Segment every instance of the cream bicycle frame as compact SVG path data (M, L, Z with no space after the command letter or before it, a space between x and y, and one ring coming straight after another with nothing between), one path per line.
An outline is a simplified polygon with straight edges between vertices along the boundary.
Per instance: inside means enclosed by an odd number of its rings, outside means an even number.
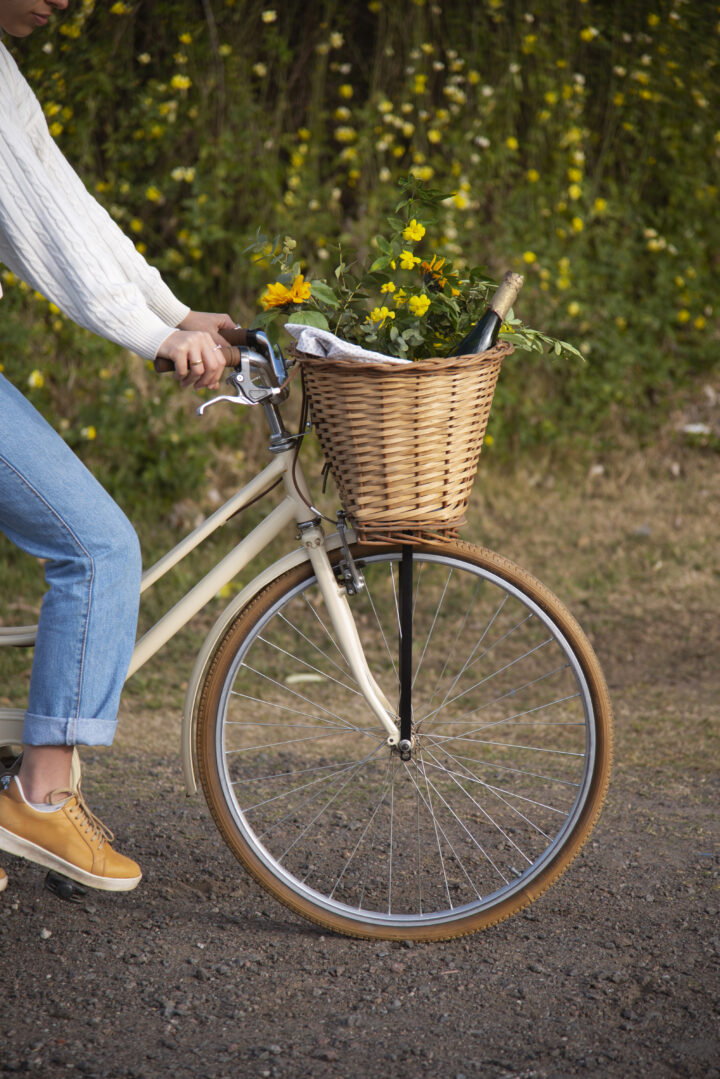
M390 746L399 742L398 715L381 691L368 668L344 587L337 582L327 554L342 545L337 533L326 537L316 517L309 519L310 495L294 448L278 451L268 465L256 476L143 574L141 592L146 591L226 522L282 478L285 492L282 501L136 642L127 678L140 668L256 556L293 523L300 527L301 546L259 573L224 610L209 633L197 657L186 692L181 729L181 750L187 794L197 793L193 740L197 701L205 670L215 647L230 622L253 596L280 574L308 560L312 564L337 640L370 708L386 729ZM0 708L0 745L22 744L23 710ZM34 644L37 626L0 628L0 646L29 646Z

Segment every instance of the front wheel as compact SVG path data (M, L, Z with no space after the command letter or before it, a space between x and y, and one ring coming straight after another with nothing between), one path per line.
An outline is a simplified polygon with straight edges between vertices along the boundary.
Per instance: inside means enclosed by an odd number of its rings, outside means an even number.
M603 676L589 642L565 607L532 576L491 551L459 542L440 549L418 545L412 547L412 748L408 759L387 743L387 736L355 684L329 624L313 569L306 563L276 578L240 612L218 645L207 670L198 709L196 750L202 785L213 816L232 851L265 889L298 913L332 930L368 938L429 940L450 938L492 925L528 905L553 883L582 847L599 815L609 780L612 739L611 707ZM389 701L398 701L399 571L403 548L355 546L353 550L367 587L350 601L370 669Z

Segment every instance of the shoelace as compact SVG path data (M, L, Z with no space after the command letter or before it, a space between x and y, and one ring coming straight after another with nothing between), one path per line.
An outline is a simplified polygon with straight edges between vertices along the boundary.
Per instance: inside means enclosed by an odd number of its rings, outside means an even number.
M48 800L52 803L74 797L77 805L71 806L69 810L83 828L86 833L90 833L92 839L98 841L98 848L102 847L106 841L110 843L114 840L114 835L87 806L81 791L80 781L74 790L60 789L52 791Z

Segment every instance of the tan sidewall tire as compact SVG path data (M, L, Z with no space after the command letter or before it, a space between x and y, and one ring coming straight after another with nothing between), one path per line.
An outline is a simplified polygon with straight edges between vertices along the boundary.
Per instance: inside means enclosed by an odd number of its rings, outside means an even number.
M531 904L558 879L585 844L601 812L609 783L612 759L612 711L607 687L595 653L579 625L557 598L531 575L507 559L487 549L459 541L441 548L419 544L414 547L418 553L440 553L478 565L520 589L553 619L574 651L587 681L596 718L596 748L595 767L583 809L559 851L524 891L518 892L496 906L445 924L396 928L371 925L351 917L328 912L293 891L269 870L238 832L225 799L215 761L215 722L224 684L239 646L268 609L292 588L313 575L308 563L295 568L275 579L240 612L217 647L209 663L199 699L196 729L197 766L205 796L213 817L229 848L262 887L294 912L328 929L361 938L429 941L455 938L494 925ZM393 545L385 548L354 545L355 558L398 550ZM334 562L341 557L341 551L330 556Z

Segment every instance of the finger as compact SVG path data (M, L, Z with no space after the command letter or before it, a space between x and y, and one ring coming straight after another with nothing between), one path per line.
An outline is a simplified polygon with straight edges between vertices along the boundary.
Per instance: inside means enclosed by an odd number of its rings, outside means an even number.
M196 384L196 387L203 387L216 388L224 371L226 364L226 359L220 346L217 345L203 348L202 354L204 369L202 376Z
M200 363L194 359L191 361L189 374L183 385L192 386L197 390L208 388L216 389L225 366L224 361L218 359L219 352L214 353L212 349L203 349L199 355Z
M204 373L204 364L201 350L197 348L189 348L184 358L186 368L185 375L180 379L182 387L188 387L195 386L201 379Z
M171 359L175 366L176 378L184 385L188 375L189 365L189 356L187 351L181 350L177 350Z

